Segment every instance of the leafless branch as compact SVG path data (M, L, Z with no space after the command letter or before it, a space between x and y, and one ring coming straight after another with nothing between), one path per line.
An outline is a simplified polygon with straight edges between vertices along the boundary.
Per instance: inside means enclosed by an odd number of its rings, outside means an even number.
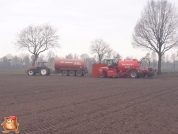
M57 31L51 26L46 24L47 25L41 25L34 27L36 26L30 26L24 29L19 33L18 32L16 44L19 48L26 48L29 52L38 57L39 54L51 48L61 47L60 46L58 43L58 35L56 35Z
M98 56L99 63L101 63L101 61L104 57L106 54L110 54L112 51L112 49L110 49L108 44L101 39L97 39L93 41L91 46L90 47L92 55L93 54L97 54Z

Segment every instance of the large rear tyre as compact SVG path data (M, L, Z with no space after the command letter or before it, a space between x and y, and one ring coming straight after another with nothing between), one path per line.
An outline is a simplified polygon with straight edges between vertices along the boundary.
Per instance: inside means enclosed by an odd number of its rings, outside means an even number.
M29 76L35 75L34 71L33 70L29 70L28 73Z
M40 70L40 74L44 76L47 75L48 75L48 70L44 68Z
M129 77L132 78L138 78L138 72L135 70L131 70L129 73Z
M64 70L62 72L62 76L68 76L68 71Z
M84 75L83 74L82 71L78 70L77 72L76 70L76 76L80 77Z
M75 71L71 70L70 72L69 70L69 76L75 76Z

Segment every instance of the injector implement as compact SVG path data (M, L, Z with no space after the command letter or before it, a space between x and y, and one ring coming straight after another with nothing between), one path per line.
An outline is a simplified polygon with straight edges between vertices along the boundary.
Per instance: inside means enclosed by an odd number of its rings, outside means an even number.
M118 60L116 63L114 59L106 59L105 62L107 63L107 67L100 67L99 69L99 73L98 77L102 78L109 77L113 77L117 78L122 77L136 78L145 77L152 77L156 75L156 69L154 69L150 67L150 63L149 59L145 58L144 58L140 61L136 60L138 59L126 60ZM148 62L148 67L146 68L141 68L141 65L143 60L147 60Z

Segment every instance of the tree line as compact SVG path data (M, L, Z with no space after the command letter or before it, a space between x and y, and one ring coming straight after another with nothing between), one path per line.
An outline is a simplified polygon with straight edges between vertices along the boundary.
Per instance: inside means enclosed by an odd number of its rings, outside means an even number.
M70 53L66 55L63 57L58 57L54 52L50 51L45 55L40 55L37 59L37 61L46 61L49 68L52 68L50 69L54 70L54 62L56 58L76 59L81 59L85 60L86 65L89 71L93 70L92 69L92 64L97 63L105 63L104 59L107 58L118 59L122 59L121 55L115 52L112 52L109 56L109 58L107 54L100 62L99 59L100 57L97 55L93 56L93 57L86 53L79 55ZM24 54L16 55L14 56L10 54L8 54L0 58L0 69L3 70L24 70L28 68L32 65L33 59L35 58L34 55ZM161 63L163 72L178 72L178 53L173 53L170 55L166 54L162 56L162 61ZM158 59L155 52L153 51L149 53L142 57L144 58L148 58L150 62L150 67L157 68L158 64ZM144 60L141 65L142 68L147 67L148 67L149 64L148 61ZM124 59L133 59L133 57L127 57ZM137 60L141 60L142 58L141 58Z

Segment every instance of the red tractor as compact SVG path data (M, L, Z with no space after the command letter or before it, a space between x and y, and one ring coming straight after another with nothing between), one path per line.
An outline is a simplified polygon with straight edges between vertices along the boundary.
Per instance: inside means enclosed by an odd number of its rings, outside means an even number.
M148 68L144 68L142 69L140 68L141 64L142 61L146 59L147 61L148 59L148 63L150 66L150 62L149 59L145 58L144 57L141 61L135 60L137 59L127 60L119 60L118 62L114 62L114 59L109 59L105 60L108 65L107 67L100 67L99 70L99 77L103 78L106 77L116 77L114 78L121 77L128 77L133 78L146 77L144 76L150 77L154 76L156 74L156 70L152 68L151 69L148 65Z
M31 75L36 75L37 73L44 76L50 75L50 70L47 66L47 62L36 62L36 66L33 66L29 68L29 69L25 71L28 75L33 76Z

